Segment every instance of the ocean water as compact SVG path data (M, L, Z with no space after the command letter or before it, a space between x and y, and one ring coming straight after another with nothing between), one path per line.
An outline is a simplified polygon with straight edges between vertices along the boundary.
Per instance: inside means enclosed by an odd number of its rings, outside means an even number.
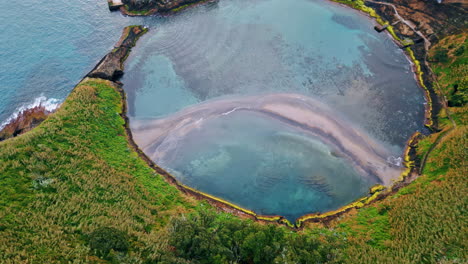
M112 48L114 43L119 39L123 27L130 24L141 23L141 19L125 17L117 13L109 13L106 1L87 0L65 1L25 0L23 1L1 1L4 11L0 13L0 31L2 35L0 39L0 124L15 116L19 110L37 104L39 100L42 105L53 107L65 99L68 94L82 77L93 68L98 61Z
M197 7L168 18L162 18L157 26L141 39L126 62L126 71L123 80L128 97L131 126L136 142L151 159L171 172L183 183L262 214L280 214L293 221L302 214L333 210L367 194L369 187L377 183L389 185L401 170L400 158L406 141L412 133L423 128L424 110L424 98L414 79L410 64L403 53L386 34L379 34L373 30L373 23L369 18L352 10L326 1L312 0L283 1L279 0L232 0L213 3ZM313 108L315 103L324 106L327 110Z

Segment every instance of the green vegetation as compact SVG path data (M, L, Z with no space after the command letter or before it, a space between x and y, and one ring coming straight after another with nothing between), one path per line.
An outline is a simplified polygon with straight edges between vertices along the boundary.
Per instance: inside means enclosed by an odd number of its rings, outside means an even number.
M466 211L467 207L466 194L468 190L466 177L467 173L466 162L466 151L462 146L467 144L466 138L467 128L463 126L449 133L435 149L429 159L423 175L410 185L402 189L395 195L370 207L359 210L352 216L344 219L337 224L338 230L342 230L354 236L352 244L346 250L347 262L352 263L444 263L458 263L457 261L466 261L467 257L465 249L467 245L465 228L467 221Z
M128 251L129 245L127 235L123 232L114 228L106 227L102 227L92 232L89 236L89 240L88 242L91 250L98 256L105 258L109 258L110 254L116 251L122 252L124 253Z
M442 96L446 96L449 107L458 107L466 105L468 101L468 54L467 50L468 42L468 33L462 33L462 34L446 37L439 42L430 54L430 58L433 65L434 71L438 78L438 82L442 91Z
M125 4L126 8L130 8L132 11L135 10L141 10L145 9L147 10L155 6L156 6L157 3L162 1L156 0L125 0L123 1L126 5Z
M128 144L121 114L121 96L113 83L98 79L87 79L78 85L58 112L36 129L22 136L0 143L1 206L0 223L0 257L7 263L39 262L44 263L75 261L79 262L138 263L411 263L454 263L466 260L466 200L467 186L464 150L460 145L466 144L466 125L461 125L447 134L429 157L424 175L395 195L349 214L335 221L330 228L318 227L310 223L300 232L272 224L264 225L219 212L207 204L194 201L183 195L157 175L141 160ZM429 139L422 141L420 151L426 151L433 142ZM466 113L465 109L454 114Z
M149 15L153 13L153 10L149 9L146 7L143 9L136 9L136 7L133 7L128 5L124 5L125 10L130 14L133 15L144 16Z
M193 263L317 263L324 263L333 258L330 253L334 250L330 240L337 240L329 236L327 241L323 240L323 236L310 234L303 235L286 228L273 225L261 225L250 220L241 220L227 214L217 215L211 210L203 210L193 213L183 218L175 219L171 226L169 235L170 239L170 245L174 247L174 254L180 259L189 260Z
M433 61L436 62L443 63L447 63L448 61L448 50L443 48L440 48L436 50L434 55L433 57Z
M418 145L417 155L421 159L430 151L421 176L409 185L401 189L394 195L369 207L351 213L351 215L335 223L336 229L347 233L350 243L344 251L343 255L348 263L465 263L468 257L466 252L467 242L466 224L467 220L467 201L468 181L466 177L468 173L466 148L468 144L466 135L468 131L467 120L468 106L451 107L447 110L443 110L439 116L440 132L423 139ZM447 75L439 75L442 79L441 83L445 84L465 78L466 76L453 76L453 64L466 67L466 62L459 62L460 58L454 58L460 45L466 45L466 41L459 36L452 36L440 42L446 46L452 45L449 51L447 60L452 63L436 63L437 71L446 73L454 78L447 78ZM436 45L430 54L436 54L440 46ZM456 128L450 121L447 111L451 113L450 117L456 122ZM449 86L444 86L445 92Z

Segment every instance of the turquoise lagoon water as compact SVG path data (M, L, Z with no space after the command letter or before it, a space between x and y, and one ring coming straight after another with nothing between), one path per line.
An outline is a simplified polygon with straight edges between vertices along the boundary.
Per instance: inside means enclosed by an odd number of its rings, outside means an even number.
M350 125L351 129L385 150L388 155L398 157L409 134L422 128L424 104L423 94L416 85L409 64L402 53L386 35L374 32L369 19L351 10L326 1L310 0L283 1L277 0L239 0L221 1L200 6L170 17L130 18L108 11L106 1L85 0L65 1L26 0L3 2L4 11L0 15L0 28L3 34L0 38L0 124L25 107L40 103L54 107L65 98L77 82L110 50L119 37L124 25L143 24L150 27L150 32L142 38L126 63L126 73L123 80L128 97L131 122L136 138L146 138L136 128L147 123L167 120L188 108L223 99L241 99L246 96L278 93L310 97L332 108L327 114ZM335 209L366 193L368 187L381 180L361 171L340 146L336 136L328 141L325 129L315 134L285 119L275 115L252 111L238 111L234 105L230 111L203 119L203 115L198 115L195 129L181 130L180 123L161 123L170 131L151 144L148 154L154 154L154 160L173 173L184 183L264 214L281 214L292 220L305 213ZM175 140L169 135L179 135Z
M297 129L291 128L276 120L271 120L255 113L237 111L225 117L208 121L203 127L192 132L177 143L182 146L180 150L172 149L166 153L167 157L156 159L163 166L169 168L180 181L187 185L235 203L264 215L281 215L292 221L303 214L335 209L365 194L370 186L376 183L375 179L363 177L347 162L340 158L332 155L332 149L317 138L306 134Z
M338 208L367 193L370 186L377 183L390 183L400 165L398 161L406 141L413 132L422 128L424 116L424 98L414 79L409 62L387 35L375 33L371 19L351 10L326 1L310 0L283 1L279 0L233 0L214 3L187 10L175 16L161 20L158 25L142 38L126 62L126 73L123 80L128 97L131 125L136 142L156 163L170 171L183 183L262 214L280 214L292 220L306 213L327 211ZM305 106L292 116L306 116L299 121L289 119L288 114L291 110L279 98L269 105L259 106L256 101L248 103L241 101L248 96L275 95L298 98L305 96L325 105L328 121L314 121L313 103L308 105L298 99L296 104ZM388 164L375 170L373 147L369 149L368 156L356 150L343 148L346 131L328 126L330 120L348 124L350 131L357 131L350 141L386 150L375 155L377 159L389 160ZM352 157L359 157L364 165L360 167ZM311 122L307 127L302 122Z

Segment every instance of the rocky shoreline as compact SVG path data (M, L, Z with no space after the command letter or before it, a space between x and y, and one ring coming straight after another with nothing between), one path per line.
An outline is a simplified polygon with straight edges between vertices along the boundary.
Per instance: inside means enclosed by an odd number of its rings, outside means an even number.
M393 7L373 1L366 1L366 6L373 8L380 21L393 26L391 34L395 41L403 48L407 48L406 53L412 62L416 80L425 91L428 103L426 115L426 126L433 132L438 131L437 116L443 104L433 86L434 78L428 64L428 49L446 35L454 34L466 28L466 23L462 18L465 13L463 7L453 3L441 4L420 1L398 0L389 1ZM405 155L405 162L407 169L400 178L391 188L371 191L370 196L360 199L335 211L321 214L311 214L303 216L294 224L289 222L282 217L276 216L260 216L248 210L236 206L217 198L179 184L175 178L152 162L138 147L130 138L132 144L149 165L184 192L200 199L204 199L222 210L261 221L274 222L285 224L291 227L301 228L305 222L316 222L327 223L354 208L359 208L389 196L410 183L417 177L418 166L419 162L416 158L416 146L421 137L420 133L415 133L409 140ZM147 15L168 13L177 11L187 6L185 1L175 1L169 6L173 9L161 8L152 7L151 12L135 13L128 10L128 6L121 8L122 13L129 15ZM418 23L419 13L425 17L424 23ZM350 5L354 8L359 9L349 3L338 0L339 3ZM205 2L203 1L188 1L192 4ZM127 128L127 132L131 135L131 131ZM449 22L455 22L448 26ZM402 23L403 19L407 24Z
M114 47L114 49L105 56L95 67L91 72L86 75L86 77L93 78L98 78L113 81L113 82L118 81L119 78L123 76L123 72L124 68L123 63L129 54L131 50L135 45L139 37L146 33L148 29L144 27L140 26L130 26L125 28L122 35L120 39Z
M416 78L420 86L425 89L429 107L426 118L430 120L428 127L431 131L435 132L439 130L437 119L438 114L445 103L434 86L435 77L430 68L428 55L429 49L445 36L459 33L467 28L467 22L464 18L467 14L466 6L461 4L462 1L450 1L439 3L435 1L392 0L383 2L367 0L365 4L375 10L376 14L393 27L393 31L397 37L407 43L412 43L409 47L413 53L408 55L415 55L411 59L414 64L419 63L421 74ZM412 70L418 75L418 68ZM404 20L407 24L400 21Z
M390 0L384 3L369 0L365 2L366 6L373 8L377 14L386 22L392 26L397 37L406 42L414 43L410 47L414 55L414 60L419 61L422 83L419 84L427 91L427 99L430 106L426 117L429 121L427 126L433 131L438 131L437 115L445 102L441 102L441 98L433 85L434 77L428 63L428 47L435 45L439 40L448 35L459 33L467 27L468 22L464 18L467 14L467 5L460 1L445 1L440 4L435 1ZM127 28L113 51L106 55L86 77L100 78L113 81L121 77L123 73L122 59L126 56L136 40L135 37L145 28L133 27L131 31ZM209 0L186 0L160 1L151 1L145 4L132 5L130 0L124 0L119 8L123 14L131 16L145 16L157 14L170 14L190 6L206 3ZM0 131L0 141L19 135L30 130L40 124L51 112L38 107L21 112L18 117L13 120ZM416 34L409 26L403 23L399 23L395 10L401 18L406 20L425 36L430 43L426 45L428 41L422 41L420 35ZM349 1L331 0L342 4L350 5ZM413 69L416 75L418 69Z
M434 77L428 63L428 49L445 36L458 33L466 27L467 4L463 1L444 1L440 4L436 0L431 1L393 0L382 2L378 0L330 0L357 9L370 8L374 9L376 14L385 23L391 26L395 35L392 35L397 43L402 47L410 47L412 52L411 56L406 52L415 65L413 70L420 85L425 90L428 103L426 117L426 126L433 132L438 131L437 116L443 106L439 95L433 86ZM158 14L163 15L174 13L187 7L209 2L205 0L172 0L168 1L156 0L141 2L130 0L124 0L120 10L123 14L130 16L146 16Z
M45 106L41 105L24 110L20 112L17 117L13 119L0 130L0 141L6 140L17 136L27 132L38 126L41 123L47 118L47 116L54 112L47 110Z

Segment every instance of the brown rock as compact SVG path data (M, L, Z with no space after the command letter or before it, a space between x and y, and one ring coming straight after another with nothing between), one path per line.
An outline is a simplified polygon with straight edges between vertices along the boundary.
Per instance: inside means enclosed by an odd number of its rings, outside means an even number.
M11 138L29 131L40 124L40 123L44 121L51 112L47 111L44 106L38 106L33 108L25 110L19 114L17 118L13 120L3 128L0 132L0 141L7 140L5 139Z
M146 32L146 29L141 26L129 26L124 29L122 36L115 46L114 50L107 54L87 76L93 78L99 78L114 81L118 80L123 74L123 61L129 53L134 45L136 41L140 36Z

